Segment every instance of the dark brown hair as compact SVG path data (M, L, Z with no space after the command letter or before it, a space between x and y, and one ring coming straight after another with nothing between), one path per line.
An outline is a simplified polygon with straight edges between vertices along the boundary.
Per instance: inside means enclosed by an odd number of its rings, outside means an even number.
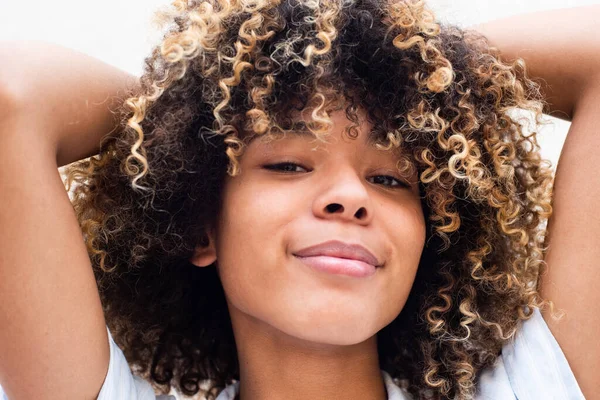
M224 176L239 173L238 159L248 141L259 135L283 135L300 127L291 112L309 109L313 120L304 125L320 138L329 128L329 110L344 107L347 117L356 123L358 108L366 111L379 145L390 150L401 148L410 156L398 168L417 168L428 234L417 276L405 308L393 322L377 334L381 366L417 397L471 398L481 369L492 365L505 342L513 336L518 322L531 316L532 308L548 304L539 295L535 284L542 265L545 224L551 213L552 174L549 163L541 160L534 130L514 113L519 109L533 113L537 127L544 105L537 84L527 77L523 59L506 64L484 38L474 32L439 23L423 1L409 0L205 0L175 0L170 9L159 13L166 27L163 41L146 60L140 89L129 94L120 111L123 133L103 141L100 154L67 167L67 182L93 265L108 326L135 373L149 380L160 391L167 394L172 385L186 396L200 392L211 398L239 375L238 358L224 293L214 266L199 269L188 262L196 246L206 244L206 228L215 223ZM346 134L356 137L355 125Z

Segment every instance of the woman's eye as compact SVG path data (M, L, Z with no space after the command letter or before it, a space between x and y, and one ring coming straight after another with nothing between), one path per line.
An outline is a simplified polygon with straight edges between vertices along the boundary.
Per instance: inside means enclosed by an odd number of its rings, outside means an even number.
M373 177L372 176L373 182L373 183L391 187L408 187L408 185L404 182L397 179L391 176L383 175L378 175Z
M297 164L290 162L281 162L283 163L269 164L264 166L264 168L271 170L279 171L284 172L300 172L307 171L307 169Z
M264 168L270 170L287 173L308 172L308 169L298 164L291 162L283 162L279 163L271 164L264 165ZM384 175L377 175L370 178L374 184L382 185L395 188L407 188L410 186L402 181L392 176Z

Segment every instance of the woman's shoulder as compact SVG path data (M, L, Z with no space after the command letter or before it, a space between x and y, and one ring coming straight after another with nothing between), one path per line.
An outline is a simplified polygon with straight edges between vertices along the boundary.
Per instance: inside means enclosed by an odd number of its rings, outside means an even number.
M531 318L522 322L514 337L503 346L501 355L493 366L482 372L478 387L476 399L509 399L516 398L520 400L531 399L585 399L566 358L558 343L552 334L539 310L534 308Z

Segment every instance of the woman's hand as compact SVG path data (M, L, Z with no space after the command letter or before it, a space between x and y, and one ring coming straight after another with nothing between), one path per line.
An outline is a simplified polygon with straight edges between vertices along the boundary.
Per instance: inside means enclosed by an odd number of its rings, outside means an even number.
M43 131L30 132L33 140L49 140L56 152L57 165L61 166L98 153L101 140L105 135L119 133L118 121L112 111L125 100L125 95L138 84L138 78L90 56L58 45L40 41L0 41L0 57L3 61L0 71L0 97L9 98L18 106L17 112L30 123L35 121L35 125L44 127Z

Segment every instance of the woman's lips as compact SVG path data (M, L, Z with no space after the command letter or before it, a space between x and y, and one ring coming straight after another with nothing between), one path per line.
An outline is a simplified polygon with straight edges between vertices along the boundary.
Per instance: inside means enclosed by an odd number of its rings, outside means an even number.
M373 275L380 264L377 258L365 247L358 243L350 244L337 240L332 240L308 247L307 247L292 254L306 265L316 270L334 274L340 274L355 277L367 277Z
M364 262L376 267L381 265L381 262L365 247L360 244L350 244L337 240L331 240L305 248L295 252L294 255L302 257L317 256L325 256L348 259L356 260Z
M297 258L306 265L316 270L333 274L339 274L362 278L373 275L376 271L376 267L368 263L358 260L321 255L304 257L296 255Z

